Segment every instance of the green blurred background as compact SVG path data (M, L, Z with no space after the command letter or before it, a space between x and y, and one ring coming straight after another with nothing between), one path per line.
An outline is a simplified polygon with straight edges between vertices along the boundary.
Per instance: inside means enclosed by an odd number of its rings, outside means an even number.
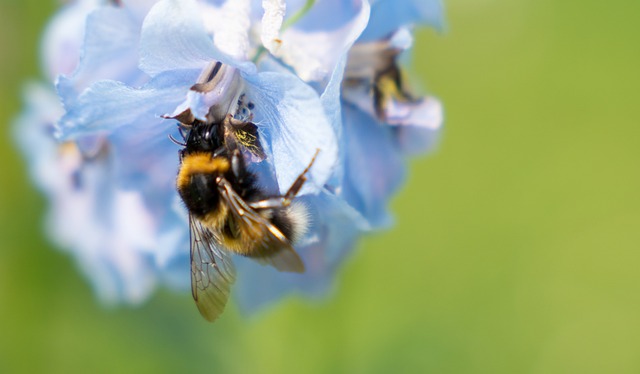
M104 310L70 258L47 243L41 231L45 201L32 186L9 136L0 137L1 182L0 202L0 372L214 372L493 373L640 373L640 176L640 123L638 99L640 55L640 2L624 0L601 1L513 0L448 0L449 29L443 36L429 30L418 31L414 64L417 77L445 103L447 118L443 141L435 156L414 161L408 183L392 204L399 221L394 229L366 238L341 271L335 293L324 304L290 298L259 315L245 320L234 305L213 325L203 322L188 296L163 291L142 307ZM0 118L6 125L21 109L20 86L27 79L39 76L37 45L44 23L57 6L50 0L0 0Z

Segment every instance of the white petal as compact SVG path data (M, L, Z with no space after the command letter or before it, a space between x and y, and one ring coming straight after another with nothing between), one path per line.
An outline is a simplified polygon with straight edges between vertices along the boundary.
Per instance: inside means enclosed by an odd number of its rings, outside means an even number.
M396 125L398 141L401 149L405 154L409 155L421 153L432 150L434 145L437 143L444 120L443 109L441 102L433 97L425 97L419 101L412 103L393 103L387 111L390 123ZM398 116L394 118L393 116L404 112L406 116Z
M411 125L433 130L439 129L443 122L443 110L440 101L433 97L426 97L414 102L407 103L391 100L386 110L386 115L388 123L394 125Z
M223 53L235 60L242 61L248 60L248 54L250 49L249 34L249 29L251 25L251 5L249 0L227 0L222 6L217 7L206 4L201 4L202 13L206 30L213 35L215 46Z
M275 55L281 43L279 35L286 11L286 5L284 0L262 0L262 6L264 10L264 14L262 18L262 25L261 40L265 48Z

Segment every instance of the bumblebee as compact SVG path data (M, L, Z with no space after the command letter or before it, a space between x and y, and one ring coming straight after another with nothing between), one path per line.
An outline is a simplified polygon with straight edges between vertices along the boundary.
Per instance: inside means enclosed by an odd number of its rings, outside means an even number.
M222 313L229 296L231 286L235 280L235 271L230 255L234 253L251 258L274 267L279 271L304 273L304 264L292 246L306 231L308 223L307 207L293 200L307 179L307 174L315 160L315 156L283 196L271 196L258 187L256 176L248 170L244 154L249 153L259 159L264 159L256 125L227 115L222 121L207 123L196 120L190 125L181 124L181 132L185 141L180 152L180 166L177 178L177 189L189 213L192 295L202 316L209 321L213 321Z

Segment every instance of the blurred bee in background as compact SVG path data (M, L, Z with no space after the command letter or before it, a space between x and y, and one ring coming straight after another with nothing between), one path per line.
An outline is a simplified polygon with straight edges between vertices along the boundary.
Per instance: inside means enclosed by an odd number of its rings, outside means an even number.
M229 114L222 121L206 123L196 120L188 125L181 123L180 127L184 142L180 151L180 166L177 178L177 189L189 213L192 295L202 316L209 321L214 321L222 312L229 297L230 289L235 280L235 270L230 258L231 253L242 255L272 266L280 271L304 273L304 264L292 246L308 229L308 213L306 207L294 199L306 180L317 153L283 196L270 196L259 188L255 175L248 170L243 154L247 152L261 160L265 158L260 145L257 126L251 122L240 120Z
M347 65L345 71L345 79L344 84L347 89L344 93L350 99L350 89L358 90L360 88L368 89L370 94L375 115L381 121L388 121L387 112L393 102L410 103L419 101L408 92L402 79L402 72L396 60L405 49L393 44L393 35L381 40L355 43L349 52Z

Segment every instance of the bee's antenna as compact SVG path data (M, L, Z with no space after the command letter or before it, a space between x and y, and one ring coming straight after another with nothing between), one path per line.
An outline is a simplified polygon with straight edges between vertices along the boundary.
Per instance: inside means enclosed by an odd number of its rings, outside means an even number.
M169 139L174 143L180 146L185 147L186 147L186 143L181 142L175 139L172 135L168 135ZM181 134L184 138L184 136L181 130Z

